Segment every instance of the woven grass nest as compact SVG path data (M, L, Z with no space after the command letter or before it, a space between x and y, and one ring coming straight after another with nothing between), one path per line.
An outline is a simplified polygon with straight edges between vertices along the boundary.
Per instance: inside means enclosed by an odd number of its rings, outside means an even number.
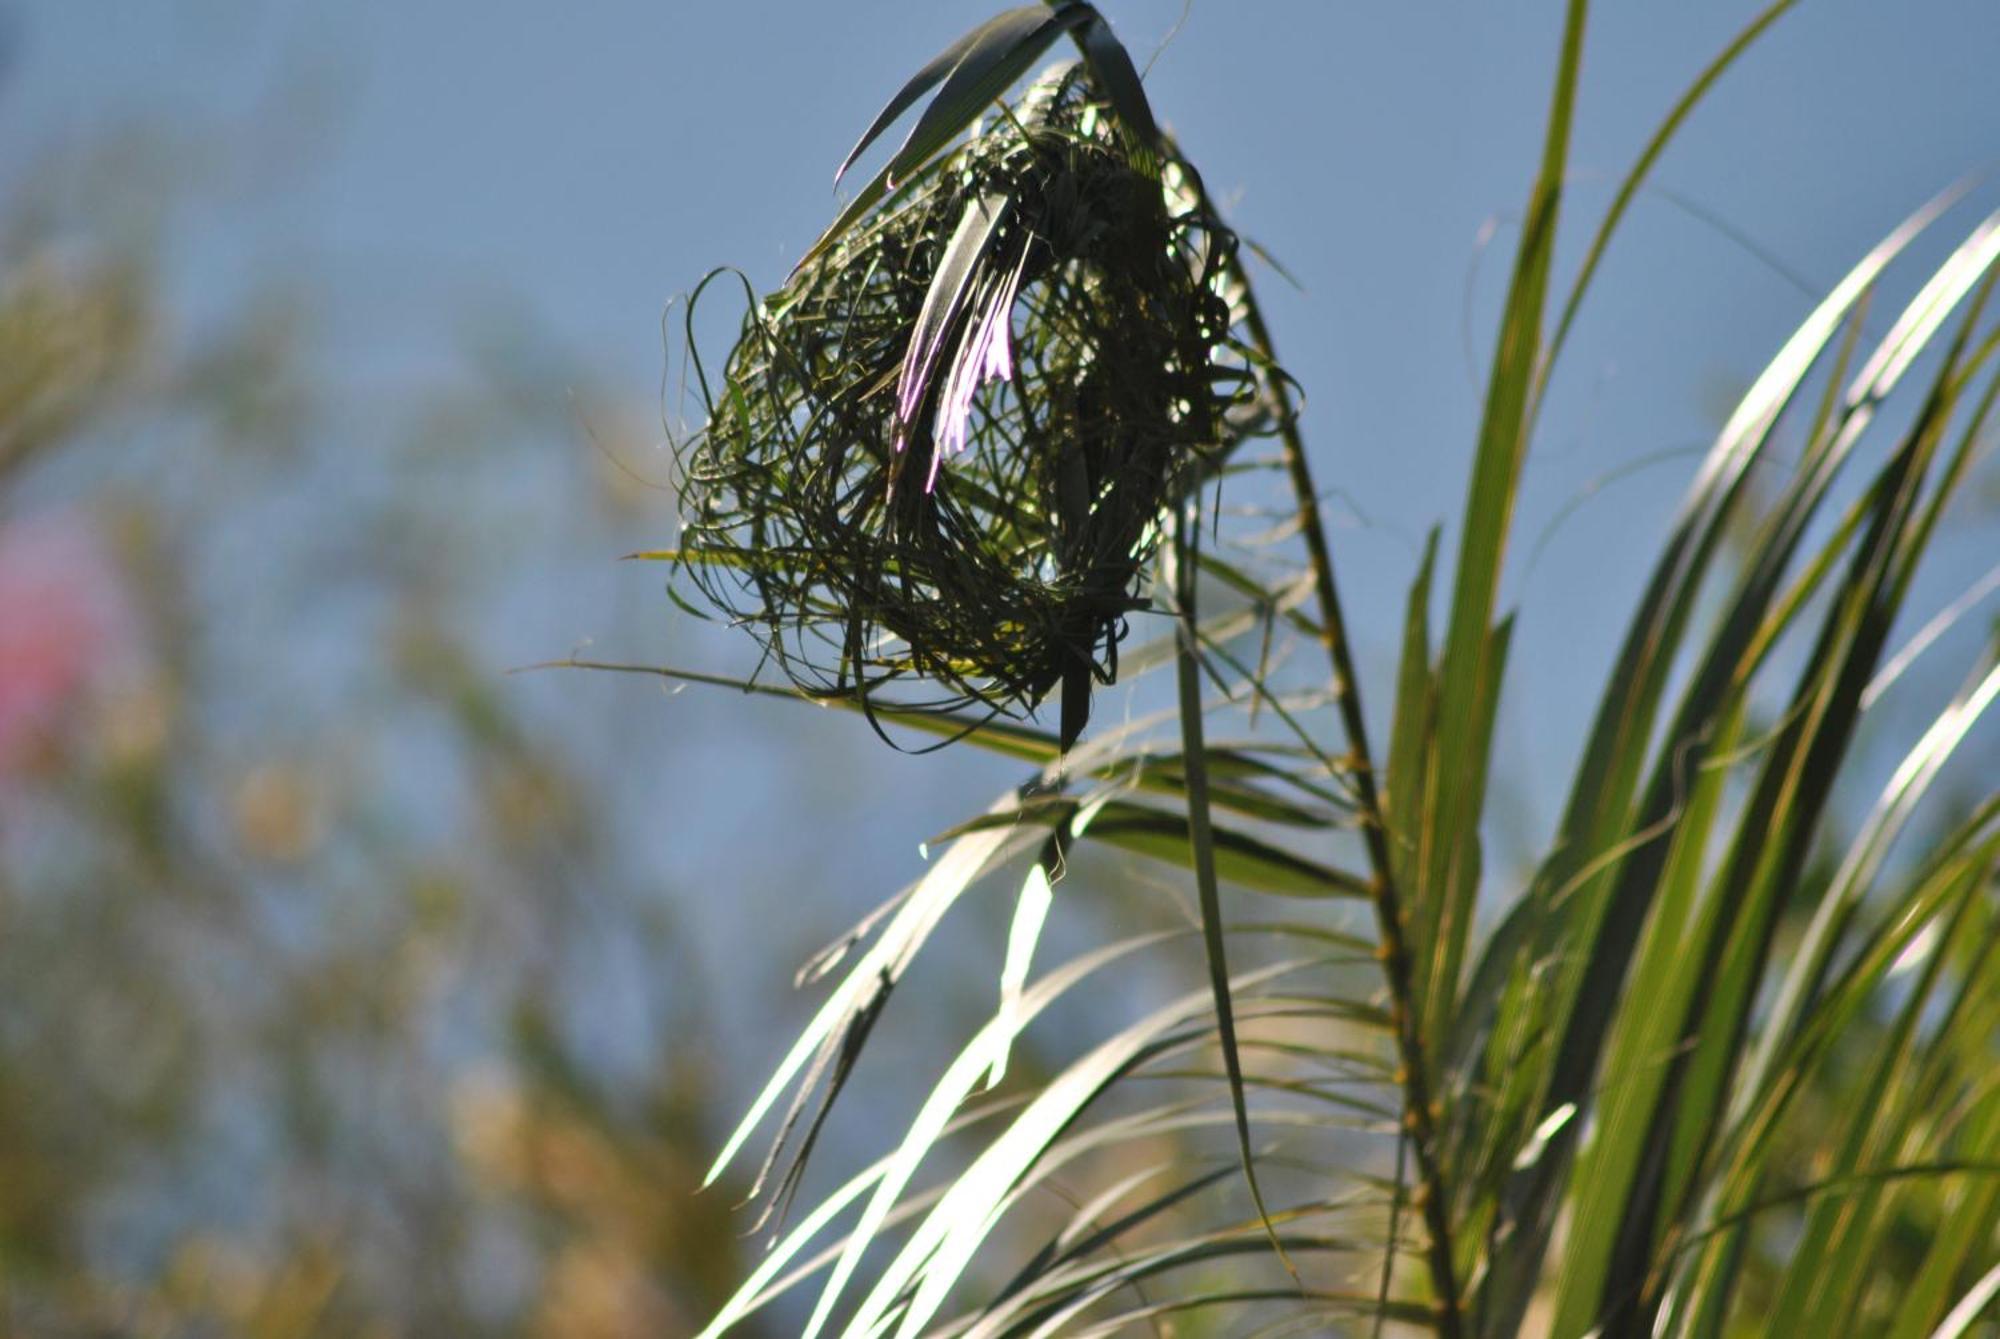
M995 113L959 148L924 170L749 313L717 386L696 366L709 421L683 450L681 571L720 612L755 631L773 661L808 695L857 697L866 709L1024 715L1061 684L1063 748L1082 730L1092 681L1107 683L1167 515L1226 454L1256 396L1226 295L1236 244L1203 202L1186 165L1132 149L1081 65L1043 75L1015 106Z

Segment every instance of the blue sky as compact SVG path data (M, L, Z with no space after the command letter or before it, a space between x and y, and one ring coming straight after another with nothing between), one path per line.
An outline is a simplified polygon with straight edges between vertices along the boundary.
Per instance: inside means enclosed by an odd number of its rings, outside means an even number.
M335 297L327 356L359 385L412 381L447 357L467 312L498 300L532 311L611 394L650 405L660 378L662 306L720 263L773 285L834 212L831 170L882 101L922 60L991 11L986 0L754 3L346 0L41 0L13 7L14 66L0 94L0 183L26 172L34 149L122 120L239 136L251 149L175 242L169 281L193 313L283 274ZM1335 541L1371 668L1381 670L1423 531L1459 507L1494 316L1545 112L1560 6L1289 0L1170 0L1105 0L1101 6L1143 66L1152 98L1241 229L1280 257L1305 290L1265 281L1280 347L1308 395L1307 428L1321 479L1346 499ZM1521 536L1504 587L1544 659L1519 675L1499 745L1525 810L1546 826L1588 695L1699 447L1813 297L1921 200L2000 153L2000 103L1992 85L2000 12L1989 0L1828 0L1787 17L1726 80L1658 168L1584 313L1523 489ZM1568 266L1620 173L1682 88L1755 10L1747 3L1600 4L1589 35L1574 158ZM666 614L635 629L605 612L654 598L656 582L606 553L578 570L589 592L553 590L493 648L496 669L589 646L638 658L727 659L729 647L688 638ZM743 843L745 797L795 766L799 730L718 699L693 729L730 731L742 788L695 798L661 848L679 870L769 878ZM882 758L863 731L804 730L909 801L877 869L908 875L917 839L974 806L995 771ZM1946 538L1936 579L1912 603L1926 617L1991 562L1989 529ZM1600 478L1657 455L1658 461L1605 487L1532 550L1547 523ZM660 498L659 533L671 536L671 502Z
M830 169L888 91L916 64L992 8L981 0L940 3L460 3L42 0L19 9L4 166L18 169L23 148L119 115L170 125L259 126L268 159L181 254L192 275L227 285L293 266L401 316L413 342L446 326L434 313L469 292L506 292L533 308L613 383L644 399L658 378L661 305L719 263L774 282L831 215ZM1481 363L1542 116L1560 7L1196 0L1164 50L1182 9L1176 0L1103 6L1142 63L1155 53L1150 92L1239 223L1304 281L1303 295L1269 284L1286 359L1307 387L1322 466L1385 529L1416 530L1453 510L1476 404L1466 345ZM1781 23L1722 86L1659 169L1656 181L1736 227L1813 284L1826 284L1906 210L2000 149L2000 104L1989 83L2000 10L1976 0L1848 3L1808 4ZM1703 435L1724 391L1752 373L1809 299L1717 230L1657 197L1640 204L1581 333L1547 454L1576 449L1581 470ZM1750 4L1601 5L1591 28L1577 140L1573 225L1593 213L1660 113L1754 8ZM1495 249L1467 296L1477 237L1489 219L1501 224ZM1552 463L1529 474L1531 495L1576 482Z

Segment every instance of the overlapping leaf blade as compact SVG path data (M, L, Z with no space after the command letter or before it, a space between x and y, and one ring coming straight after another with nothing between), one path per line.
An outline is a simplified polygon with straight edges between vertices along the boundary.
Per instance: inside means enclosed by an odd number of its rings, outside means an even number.
M1695 924L1679 934L1659 934L1655 942L1680 965L1671 974L1678 984L1700 981L1702 993L1677 1004L1685 1012L1652 1058L1641 1054L1632 1064L1652 1064L1663 1085L1657 1105L1635 1107L1624 1124L1600 1124L1599 1148L1624 1140L1623 1176L1580 1176L1584 1199L1603 1205L1605 1231L1578 1233L1565 1270L1559 1323L1645 1327L1659 1238L1686 1213L1688 1191L1725 1106L1780 914L1799 885L1815 832L1860 714L1860 703L1912 571L1905 537L1920 519L1917 494L1938 441L1958 358L1953 351L1916 426L1890 457L1872 489L1869 523L1836 590L1799 687L1762 753L1761 773L1742 811L1733 844ZM1734 679L1739 694L1750 678L1747 666ZM1633 1007L1659 1004L1634 994Z
M1985 955L1995 917L1979 903L2000 851L1991 811L1933 845L1935 858L1889 876L1882 852L1994 695L1992 670L1939 717L1830 881L1815 862L1895 618L1948 497L1967 479L1989 394L1948 453L1945 433L1997 348L1972 305L1914 422L1899 429L1858 499L1830 526L1818 520L1850 460L1876 454L1878 411L2000 259L2000 219L1987 222L1939 270L1843 389L1867 299L1886 267L1950 202L1934 201L1867 255L1801 327L1741 401L1695 478L1614 662L1551 853L1475 957L1472 936L1491 750L1513 623L1497 605L1519 479L1552 366L1613 232L1694 105L1794 0L1766 6L1674 105L1619 188L1548 338L1543 339L1582 53L1585 0L1570 0L1543 150L1491 368L1441 647L1430 642L1435 536L1409 595L1384 775L1367 756L1325 541L1296 467L1307 572L1268 579L1197 553L1186 521L1167 573L1175 635L1125 657L1127 675L1175 666L1177 741L1136 728L1089 740L1066 759L1047 734L1008 726L972 738L1040 768L1032 785L954 833L945 860L896 909L751 1113L750 1126L858 1026L969 882L1043 843L1018 909L997 1014L946 1069L897 1154L837 1197L862 1223L839 1248L812 1324L872 1335L1102 1333L1178 1312L1264 1305L1330 1327L1359 1316L1497 1336L1518 1334L1538 1292L1552 1304L1555 1332L1723 1334L1753 1276L1794 1333L1857 1333L1864 1312L1912 1338L1983 1304L1978 1254L2000 1224L2000 1187L1978 1179L2000 1154L2000 1082L1976 1078L1977 1034L2000 1028L2000 995ZM1027 973L1055 871L1075 841L1164 861L1197 902L1209 990L1190 993L1037 1082L1016 1119L930 1200L912 1178L1045 996ZM1128 134L1158 144L1159 131L1132 62L1088 5L1010 10L945 51L890 101L841 171L929 91L939 90L892 159L820 246L919 171L1065 30L1073 35ZM1036 1187L1135 1141L1199 1129L1232 1133L1256 1214L1214 1218L1232 1169L1217 1165L1137 1196L1152 1174L1113 1176L987 1301L948 1319L973 1263ZM1344 923L1261 927L1224 920L1223 883L1300 898L1300 920L1360 898L1377 910L1389 997L1377 1010L1342 992L1278 994L1278 979L1337 958L1231 971L1232 956L1256 932L1355 948ZM1417 1196L1365 1155L1343 1175L1375 1194L1358 1235L1314 1222L1328 1207L1264 1200L1257 1139L1269 1129L1333 1129L1353 1120L1428 1159ZM1349 751L1337 761L1268 674L1272 630L1328 644ZM1306 1275L1291 1289L1181 1275L1190 1263L1268 1264L1273 1242L1308 1261L1333 1251L1381 1254L1380 1285L1350 1295ZM1844 328L1848 333L1798 462L1764 506L1748 482ZM1832 1085L1858 1106L1815 1179L1801 1185L1789 1121L1812 1084ZM1875 1262L1940 1202L1969 1218L1933 1234L1907 1300L1867 1312ZM971 269L946 262L916 350L947 347ZM1210 741L1207 718L1254 702L1289 742ZM1100 1111L1140 1075L1198 1094L1124 1117ZM1786 1282L1761 1225L1794 1213L1809 1255ZM1313 844L1358 832L1369 847L1370 875L1349 875ZM1823 900L1787 973L1779 934L1810 896ZM1808 659L1771 721L1769 680L1799 643ZM1195 621L1197 576L1243 604ZM1870 1047L1861 1076L1829 1074L1835 1043ZM899 1223L912 1226L863 1284L863 1257ZM1272 384L1270 413L1300 452L1284 386ZM1545 1260L1558 1212L1571 1222L1560 1268ZM1393 1264L1404 1250L1428 1262L1432 1291ZM1142 1279L1179 1291L1142 1301L1113 1301ZM1266 358L1269 335L1241 283L1234 288ZM1908 980L1893 1022L1877 1021L1884 992ZM1324 1103L1341 1114L1320 1121L1277 1098ZM1806 1286L1815 1264L1839 1272L1831 1291ZM1397 975L1396 929L1410 949L1409 977ZM1136 1245L1127 1234L1193 1223Z
M1878 400L1891 386L1878 366L1865 369L1833 435L1793 483L1707 643L1670 726L1649 753L1656 713L1693 611L1753 462L1767 451L1779 419L1845 320L1886 267L1943 208L1934 201L1872 250L1808 318L1739 404L1698 473L1621 649L1585 750L1552 853L1527 895L1533 939L1516 957L1516 975L1543 961L1558 963L1541 989L1515 995L1531 1002L1536 1030L1553 1029L1558 1042L1540 1066L1511 1066L1495 1076L1529 1100L1503 1098L1500 1105L1531 1125L1585 1100L1614 1014L1600 1002L1617 998L1672 848L1665 840L1703 761L1717 745L1720 727L1737 709L1733 688L1745 655L1756 646L1804 528ZM1540 1259L1566 1177L1577 1130L1573 1123L1531 1167L1512 1173L1500 1201L1499 1249L1487 1280L1489 1333L1512 1333L1540 1277ZM1502 1149L1526 1139L1526 1127L1496 1141ZM1641 798L1639 782L1651 758L1652 773ZM1883 348L1902 347L1894 333Z

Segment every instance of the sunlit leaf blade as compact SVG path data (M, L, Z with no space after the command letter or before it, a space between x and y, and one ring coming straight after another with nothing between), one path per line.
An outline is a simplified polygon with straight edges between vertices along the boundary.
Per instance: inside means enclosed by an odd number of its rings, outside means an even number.
M1811 999L1820 987L1836 946L1836 929L1853 913L1913 813L1961 742L2000 693L2000 668L1990 671L1936 719L1902 761L1846 855L1796 951L1745 1076L1745 1096L1739 1107L1768 1083L1779 1052L1795 1038ZM2000 393L2000 377L1995 377L1967 427L1962 452L1977 440L1977 430L1993 411L1996 393ZM1940 489L1933 503L1933 514L1951 494L1951 489Z
M1117 1277L1131 1258L1121 1245L1137 1229L1162 1218L1180 1203L1241 1178L1233 1156L1226 1160L1215 1159L1211 1170L1156 1196L1113 1220L1091 1209L1109 1210L1121 1186L1136 1185L1136 1180L1118 1183L1104 1196L1079 1207L1061 1238L1036 1254L990 1304L964 1322L943 1324L939 1332L974 1339L1022 1332L1024 1313L1064 1308L1098 1280ZM1079 1128L1050 1147L1005 1197L1002 1209L1057 1184L1073 1166L1165 1137L1179 1139L1205 1131L1233 1127L1234 1117L1225 1098L1221 1104L1196 1099L1161 1105ZM1141 1051L1124 1073L1134 1076L1162 1072L1143 1068L1148 1053L1157 1060L1213 1040L1213 1025L1165 1033ZM1333 1122L1310 1113L1272 1109L1261 1114L1261 1127L1324 1131ZM1221 1234L1268 1262L1271 1254L1259 1220L1236 1221ZM1305 1212L1281 1210L1272 1216L1280 1224L1339 1213L1339 1204L1320 1204Z
M1108 1336L1131 1332L1141 1322L1159 1323L1160 1318L1222 1307L1277 1300L1287 1301L1291 1310L1303 1312L1303 1319L1292 1322L1290 1333L1325 1333L1341 1319L1354 1324L1362 1318L1377 1315L1401 1325L1436 1328L1437 1314L1434 1309L1418 1303L1391 1301L1384 1306L1368 1294L1325 1289L1264 1289L1230 1288L1198 1293L1137 1307L1107 1317L1102 1323L1077 1333L1077 1339L1104 1339ZM1295 1248L1338 1249L1333 1244L1299 1241Z
M1996 1265L1986 1273L1960 1301L1932 1333L1931 1339L1960 1339L1988 1309L1995 1296L2000 1294L2000 1265Z
M1004 1080L1013 1039L1026 1023L1022 1002L1035 949L1041 937L1054 896L1052 879L1060 874L1062 855L1059 835L1052 835L1022 884L1010 926L1000 980L1000 1035L994 1044L986 1085L990 1089Z
M1798 1259L1829 1266L1826 1276L1811 1285L1805 1269L1792 1269L1770 1314L1777 1325L1797 1317L1832 1334L1861 1309L1857 1289L1869 1277L1868 1258L1885 1205L1903 1186L1891 1181L1869 1181L1868 1172L1895 1164L1906 1155L1913 1127L1911 1105L1923 1095L1923 1049L1917 1031L1921 1016L1934 1001L1950 948L1966 928L1970 902L1961 899L1930 940L1912 946L1916 980L1853 1091L1855 1101L1829 1123L1832 1151L1826 1179L1855 1181L1847 1194L1815 1201L1807 1215L1798 1248Z
M1342 799L1326 791L1310 760L1287 767L1254 756L1246 749L1210 743L1205 761L1212 806L1272 824L1321 831L1348 821L1348 807ZM1177 754L1135 759L1136 789L1174 795L1184 795L1186 784L1185 760ZM1281 787L1296 798L1278 793Z
M1077 1280L1069 1294L1020 1321L1019 1333L1040 1337L1114 1334L1140 1319L1223 1304L1282 1299L1294 1305L1321 1303L1327 1313L1366 1314L1374 1309L1373 1299L1364 1294L1299 1287L1292 1288L1196 1290L1196 1284L1177 1285L1174 1300L1112 1314L1091 1325L1083 1319L1092 1308L1120 1294L1137 1291L1152 1280L1216 1261L1231 1261L1270 1250L1262 1238L1240 1231L1214 1233L1146 1251L1099 1271L1095 1281ZM1303 1256L1358 1254L1361 1244L1348 1239L1289 1230L1279 1235L1285 1251ZM1431 1320L1431 1310L1418 1306L1390 1307L1391 1314Z
M1864 710L1869 709L1942 636L1960 623L1989 596L2000 591L2000 564L1996 564L1928 622L1889 659L1871 682L1864 694Z
M1662 1153L1647 1142L1648 1120L1658 1101L1690 1001L1702 984L1700 975L1686 969L1688 954L1699 953L1714 931L1713 919L1701 914L1709 842L1723 811L1728 770L1710 767L1692 776L1684 805L1670 835L1661 836L1672 846L1661 872L1649 926L1632 966L1628 994L1646 1007L1619 1010L1607 1047L1606 1075L1596 1107L1597 1132L1578 1158L1570 1211L1576 1227L1558 1277L1556 1296L1562 1322L1589 1329L1604 1290L1603 1280L1630 1209L1629 1192L1642 1160ZM1714 741L1724 753L1741 741L1741 711L1717 721ZM1575 1136L1570 1121L1554 1132L1545 1144L1560 1140L1554 1155ZM1536 1157L1552 1155L1545 1146Z
M883 1271L849 1323L850 1330L864 1334L894 1324L897 1335L918 1335L935 1315L975 1251L992 1230L1012 1188L1078 1114L1164 1034L1214 1006L1215 992L1209 987L1182 996L1103 1042L1046 1084L1010 1127L965 1170ZM1310 960L1281 963L1245 974L1228 983L1233 998L1258 985L1312 965ZM915 1289L897 1315L891 1314L913 1284Z
M1034 829L1001 828L969 834L955 841L926 874L875 943L855 964L792 1046L712 1164L706 1182L711 1183L726 1169L758 1126L821 1048L839 1045L843 1036L880 1006L891 986L945 913L976 879L1041 836Z
M1065 1229L1045 1245L979 1315L977 1322L966 1330L966 1339L978 1339L1004 1332L1021 1312L1061 1288L1061 1282L1051 1280L1064 1266L1089 1258L1130 1233L1235 1175L1236 1168L1224 1165L1179 1183L1114 1216L1113 1212L1136 1188L1176 1169L1170 1164L1155 1164L1122 1179L1078 1207Z
M1453 887L1465 894L1425 903L1421 914L1412 917L1418 942L1430 944L1436 951L1417 955L1414 979L1420 1017L1432 1020L1434 1030L1448 1035L1455 1018L1462 957L1470 937L1473 899L1483 872L1481 844L1476 824L1460 831L1432 833L1432 853L1451 848L1446 861ZM1469 731L1460 741L1460 751L1429 760L1425 779L1436 796L1460 784L1486 788L1494 732L1514 624L1512 614L1496 622L1487 639L1484 667L1470 703ZM1442 749L1442 734L1432 734L1433 744Z
M1712 1145L1750 1022L1750 1012L1786 899L1801 877L1813 835L1859 718L1862 701L1929 528L1918 497L1954 406L1959 365L1980 309L1973 304L1921 413L1869 492L1870 512L1782 726L1774 733L1722 872L1707 894L1698 928L1677 938L1671 949L1705 989L1676 1007L1687 1010L1676 1029L1660 1038L1666 1061L1658 1103L1635 1107L1624 1126L1600 1126L1599 1145L1618 1137L1629 1141L1617 1175L1591 1174L1583 1194L1604 1202L1609 1231L1577 1233L1565 1268L1558 1325L1648 1329L1659 1300L1655 1243L1686 1208L1697 1171ZM1949 288L1928 283L1910 312L1923 314L1921 326L1901 321L1885 345L1897 355L1872 359L1861 380L1872 394L1857 397L1828 454L1852 439L1856 419L1910 364L1910 331L1933 331L1993 256L1984 225L1939 273L1952 276ZM1827 1318L1787 1320L1779 1313L1781 1329L1824 1323ZM1802 481L1808 498L1821 471L1808 468ZM1947 470L1944 491L1956 480Z
M853 1205L874 1188L895 1163L894 1155L881 1159L821 1199L782 1239L772 1244L758 1264L696 1338L716 1339L818 1268L831 1264L845 1250L845 1240L822 1254L820 1259L793 1266L803 1251ZM960 1116L946 1126L945 1134L954 1134L1003 1113L1011 1103L994 1102Z
M1828 420L1818 466L1796 479L1711 640L1676 718L1658 747L1644 802L1634 811L1660 700L1693 610L1753 461L1767 450L1777 422L1839 329L1885 268L1945 207L1943 198L1924 207L1869 253L1801 326L1740 402L1697 474L1609 677L1552 854L1529 893L1533 923L1525 964L1563 942L1590 944L1587 955L1571 952L1553 985L1522 996L1539 1018L1525 1027L1556 1030L1561 1043L1541 1065L1505 1068L1497 1077L1521 1096L1501 1100L1527 1126L1583 1100L1611 1017L1603 1007L1578 1008L1578 1001L1610 995L1624 975L1669 849L1657 840L1683 802L1693 770L1713 744L1716 725L1728 714L1739 657L1754 641L1805 523L1832 476L1825 466L1842 459L1875 402L1867 394L1846 403L1838 424ZM1512 1330L1539 1278L1540 1260L1575 1136L1572 1128L1536 1164L1513 1175L1501 1201L1500 1246L1486 1278L1486 1322L1499 1334ZM1856 382L1884 395L1887 384Z
M1483 761L1490 747L1491 704L1498 699L1500 673L1494 627L1501 568L1525 454L1528 399L1541 354L1541 330L1559 217L1587 7L1582 0L1568 5L1540 167L1527 206L1526 222L1503 309L1463 518L1454 591L1438 677L1437 727L1426 779L1428 795L1417 837L1422 882L1412 895L1423 916L1411 935L1420 979L1429 983L1422 1020L1427 1028L1446 1030L1477 890L1478 832L1486 787Z
M883 708L878 719L945 739L957 731L1034 769L1019 792L951 831L941 865L812 965L834 992L724 1154L793 1094L774 1153L816 1126L889 990L965 888L1009 863L1018 888L992 1018L954 1052L892 1154L780 1239L782 1259L732 1303L736 1320L789 1281L827 1272L808 1331L965 1339L1123 1332L1174 1316L1227 1333L1385 1332L1396 1323L1449 1336L1795 1333L1916 1338L1978 1312L2000 1210L2000 917L1990 904L2000 849L2000 796L1968 802L1938 783L2000 694L1991 651L1908 752L1865 823L1848 819L1866 726L1902 729L1919 680L1885 689L1932 636L1896 630L1920 563L1989 439L2000 342L1982 308L2000 258L2000 216L1979 224L1876 340L1865 315L1883 269L1957 197L1934 200L1867 254L1799 327L1737 405L1688 488L1609 670L1550 848L1523 892L1481 868L1498 715L1515 623L1499 602L1523 467L1550 375L1615 232L1699 102L1794 0L1768 2L1669 109L1623 179L1558 308L1550 295L1582 60L1586 4L1570 0L1541 155L1499 324L1440 641L1432 644L1438 537L1426 544L1403 613L1387 754L1374 758L1292 394L1232 251L1216 279L1242 332L1242 388L1285 456L1216 472L1231 490L1276 465L1294 495L1287 516L1241 543L1215 505L1218 557L1197 552L1209 494L1176 511L1154 598L1169 634L1119 652L1122 681L1174 667L1174 706L1099 728L1068 753L1040 730ZM1133 868L1116 890L1198 923L1201 947L1146 955L1188 992L1072 1061L1006 1062L1022 1030L1076 964L1033 978L1058 875L1085 882L1115 863ZM1125 134L1160 141L1141 78L1094 8L1057 3L1009 11L952 46L896 95L841 170L935 89L904 144L820 245L922 173L1065 30ZM948 376L967 329L1014 299L994 282L1008 201L995 197L946 220L903 373L913 407ZM1024 1100L1004 1130L945 1144L975 1094L1005 1080ZM1272 1246L1332 1270L1284 1287ZM1092 962L1111 986L1139 964L1121 949ZM1325 650L1333 674L1296 672L1301 638ZM1243 899L1225 920L1224 885L1298 900Z
M1021 1028L1066 991L1109 962L1157 942L1157 936L1121 942L1078 959L1050 973L1010 1007L1004 1006L971 1040L947 1068L916 1115L893 1160L870 1195L846 1247L823 1288L803 1334L809 1339L825 1326L876 1233L960 1107L1009 1046Z
M1179 752L1130 752L1113 733L1095 745L1086 743L1063 760L1053 734L1014 723L876 706L877 721L942 738L961 739L975 747L1032 764L1052 778L1060 760L1071 774L1121 780L1138 791L1182 798L1186 793L1186 765ZM1260 742L1209 746L1206 759L1211 806L1265 822L1319 831L1342 820L1345 812L1312 775L1310 758L1305 769L1281 765L1286 751ZM1250 835L1228 832L1220 839L1231 877L1267 890L1302 896L1336 895L1354 888L1356 877L1274 847ZM851 697L809 698L791 686L761 685L732 677L670 667L572 659L530 668L570 668L659 678L672 682L711 686L795 703L858 712L861 705ZM1149 810L1121 834L1134 849L1143 844L1148 854L1166 854L1167 847L1148 840L1153 833L1169 844L1181 838L1157 831ZM975 830L1012 825L1014 810L1008 809L951 828L939 840ZM1275 792L1282 785L1304 798L1296 801ZM1076 801L1050 800L1075 807Z
M1786 1114L1800 1102L1810 1075L1871 1030L1870 1010L1880 1010L1892 983L1902 985L1902 1021L1872 1044L1873 1065L1860 1064L1864 1051L1842 1061L1843 1086L1855 1096L1828 1125L1828 1143L1814 1165L1855 1188L1841 1203L1812 1207L1796 1266L1773 1315L1798 1314L1848 1285L1848 1276L1866 1277L1878 1244L1853 1224L1867 1224L1880 1197L1870 1186L1877 1172L1863 1160L1910 1159L1925 1146L1971 1167L1992 1159L1997 1128L1979 1112L1996 1097L1986 1051L2000 1026L2000 996L1993 991L1991 913L1981 900L2000 863L2000 793L1994 794L1952 835L1934 845L1917 871L1875 897L1881 908L1846 932L1855 960L1830 982L1795 1042L1786 1048L1735 1133L1712 1212L1725 1224L1739 1219L1761 1194L1759 1184ZM1957 1226L1936 1238L1931 1251L1949 1265L1926 1285L1932 1305L1904 1311L1901 1332L1919 1334L1935 1320L1963 1258ZM1981 1089L1952 1136L1952 1122L1935 1118L1964 1100L1948 1096L1956 1071ZM1820 1261L1837 1261L1843 1247L1849 1258L1846 1272L1822 1289L1805 1288ZM1959 984L1955 999L1946 1005L1934 1000L1947 959ZM1988 1186L1960 1185L1961 1205L1977 1204ZM1911 1027L1921 1015L1926 1036L1913 1046ZM1709 1256L1733 1244L1725 1239L1706 1248ZM1715 1268L1704 1258L1696 1285ZM1971 1054L1970 1068L1957 1057Z

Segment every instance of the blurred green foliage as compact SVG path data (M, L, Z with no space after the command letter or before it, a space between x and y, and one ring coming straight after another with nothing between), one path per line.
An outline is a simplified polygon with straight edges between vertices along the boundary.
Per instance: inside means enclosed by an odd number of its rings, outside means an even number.
M521 317L483 312L457 366L358 412L316 340L329 303L303 279L244 295L195 322L163 294L177 218L202 175L175 147L130 131L48 157L0 221L0 981L0 1328L9 1333L182 1335L666 1334L690 1331L743 1269L728 1189L696 1197L708 1076L698 1052L678 1044L684 991L662 893L623 859L602 820L603 733L533 718L482 642L500 602L581 533L602 558L635 514L635 485L552 409L580 398L594 427L622 420L617 407L549 390L581 380ZM607 939L634 943L659 971L642 1006L652 1066L617 1072L593 1056L563 975ZM526 474L561 498L526 526L512 481Z

